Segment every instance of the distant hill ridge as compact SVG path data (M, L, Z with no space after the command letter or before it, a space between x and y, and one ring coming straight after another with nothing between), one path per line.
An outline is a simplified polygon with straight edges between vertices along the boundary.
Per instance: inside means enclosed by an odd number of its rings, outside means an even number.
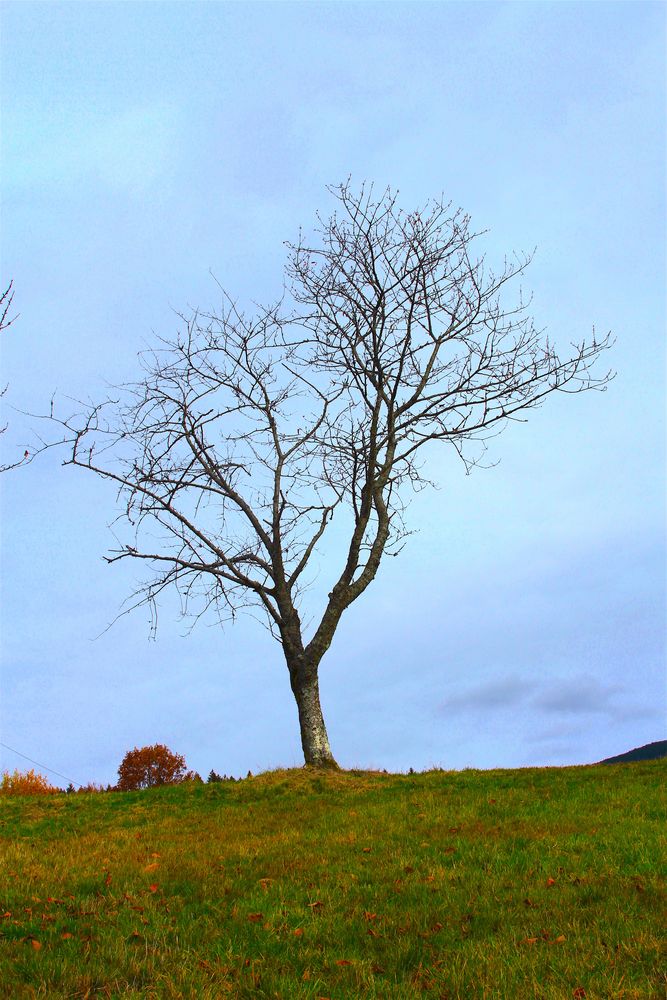
M667 757L667 740L661 740L652 742L619 755L608 758L598 762L601 764L611 764L628 762L649 760Z

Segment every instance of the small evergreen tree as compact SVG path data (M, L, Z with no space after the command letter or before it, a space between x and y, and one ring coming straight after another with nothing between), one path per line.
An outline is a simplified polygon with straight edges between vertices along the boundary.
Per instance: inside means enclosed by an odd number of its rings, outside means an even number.
M181 781L190 782L197 784L203 783L203 779L201 777L198 772L195 772L190 770L180 779Z

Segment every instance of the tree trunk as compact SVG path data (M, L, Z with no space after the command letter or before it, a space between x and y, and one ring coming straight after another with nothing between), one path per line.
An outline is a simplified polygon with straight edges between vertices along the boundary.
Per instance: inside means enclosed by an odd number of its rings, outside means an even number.
M314 675L305 680L292 678L291 686L297 703L301 734L302 747L306 765L338 770L339 767L332 754L320 704L318 679L316 671Z

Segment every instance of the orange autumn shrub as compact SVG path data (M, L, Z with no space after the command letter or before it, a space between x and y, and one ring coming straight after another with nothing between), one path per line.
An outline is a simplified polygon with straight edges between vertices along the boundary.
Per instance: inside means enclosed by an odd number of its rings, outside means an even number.
M0 794L7 795L38 795L58 793L60 789L51 785L45 777L31 769L30 771L23 773L16 770L11 774L7 771L3 772L0 784Z
M127 752L118 770L119 779L116 788L121 791L142 789L162 785L179 783L192 775L184 773L186 766L184 757L173 753L164 745L156 744Z

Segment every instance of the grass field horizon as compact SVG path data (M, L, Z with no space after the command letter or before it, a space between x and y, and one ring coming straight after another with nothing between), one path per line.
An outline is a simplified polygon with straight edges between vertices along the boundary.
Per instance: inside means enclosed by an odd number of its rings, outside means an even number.
M667 761L661 759L631 764L401 773L363 770L274 769L236 782L189 783L139 791L0 797L0 996L21 998L168 997L316 1000L439 998L662 1000L666 997L664 918L667 911L664 791Z

